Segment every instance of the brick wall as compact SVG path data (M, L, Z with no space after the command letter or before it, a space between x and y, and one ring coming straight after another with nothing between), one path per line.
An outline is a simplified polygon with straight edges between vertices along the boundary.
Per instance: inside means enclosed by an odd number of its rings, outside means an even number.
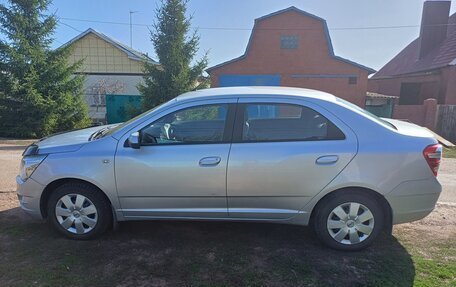
M437 100L433 99L426 99L423 105L395 105L393 113L393 118L402 120L406 120L414 123L428 128L432 130L436 130L437 120L437 114L438 110L437 105Z
M403 120L407 120L422 126L423 124L424 126L424 105L395 105L393 113L393 118Z
M454 65L444 69L442 77L443 78L445 83L446 83L445 90L444 103L448 105L456 105L456 65L455 67Z
M309 88L328 92L352 102L360 106L364 106L367 87L368 72L360 67L332 57L330 51L330 47L325 32L324 22L295 11L289 11L256 22L247 52L244 58L235 61L216 68L210 71L212 81L211 87L219 87L218 76L226 74L239 75L276 74L281 75L281 86L287 86ZM280 44L281 36L298 36L299 42L299 49L281 49ZM355 75L357 79L357 84L349 84L348 75ZM319 77L314 75L324 75Z

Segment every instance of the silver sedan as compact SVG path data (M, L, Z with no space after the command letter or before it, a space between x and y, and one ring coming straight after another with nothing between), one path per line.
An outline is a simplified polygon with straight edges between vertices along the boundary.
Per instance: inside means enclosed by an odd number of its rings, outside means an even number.
M41 140L28 147L24 153L20 173L17 179L17 192L22 209L36 218L46 218L51 226L65 236L74 239L89 239L100 235L116 221L162 219L178 219L273 222L312 226L320 240L330 247L343 250L359 250L371 244L382 231L390 231L392 225L421 219L432 211L441 191L441 186L436 178L441 158L442 148L428 131L418 126L404 122L377 118L358 107L327 93L307 89L262 87L238 87L202 90L182 95L123 124L92 128L55 135Z

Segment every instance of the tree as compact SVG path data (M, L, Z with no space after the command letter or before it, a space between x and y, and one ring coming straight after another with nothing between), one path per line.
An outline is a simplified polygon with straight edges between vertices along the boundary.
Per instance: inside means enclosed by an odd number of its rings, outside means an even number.
M208 86L208 78L203 76L204 69L207 67L207 53L200 59L192 63L199 48L199 37L196 31L189 36L191 17L185 18L187 0L162 0L161 7L156 10L156 22L151 33L151 40L155 49L160 65L156 65L146 62L145 69L144 84L139 85L139 90L144 97L143 102L143 108L148 109L167 101L175 97L184 92L202 88Z
M61 131L89 126L90 121L82 95L84 77L72 75L82 63L68 64L68 58L71 51L71 46L64 46L55 50L51 49L52 38L57 22L55 15L46 15L45 12L51 0L9 0L9 5L0 4L0 33L4 35L0 42L0 136L25 137L40 137Z

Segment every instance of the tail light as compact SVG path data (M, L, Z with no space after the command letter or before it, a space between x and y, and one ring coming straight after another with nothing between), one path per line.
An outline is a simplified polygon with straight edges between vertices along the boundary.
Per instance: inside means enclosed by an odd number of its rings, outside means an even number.
M442 146L439 144L435 144L426 147L423 152L424 157L435 176L437 176L437 175L441 161L442 153Z

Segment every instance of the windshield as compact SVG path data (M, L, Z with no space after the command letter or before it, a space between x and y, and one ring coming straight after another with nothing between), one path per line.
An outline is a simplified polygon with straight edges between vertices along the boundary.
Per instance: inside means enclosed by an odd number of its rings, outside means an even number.
M395 129L397 129L394 125L383 119L356 105L352 103L347 101L340 98L337 98L337 101L342 103L347 106L357 111L366 116L372 120L382 125Z
M103 133L102 137L109 135L110 135L121 129L131 123L144 116L149 113L154 111L166 105L172 101L168 101L142 113L141 114L136 116L125 122L121 123L118 125L112 128L111 128L104 133Z

